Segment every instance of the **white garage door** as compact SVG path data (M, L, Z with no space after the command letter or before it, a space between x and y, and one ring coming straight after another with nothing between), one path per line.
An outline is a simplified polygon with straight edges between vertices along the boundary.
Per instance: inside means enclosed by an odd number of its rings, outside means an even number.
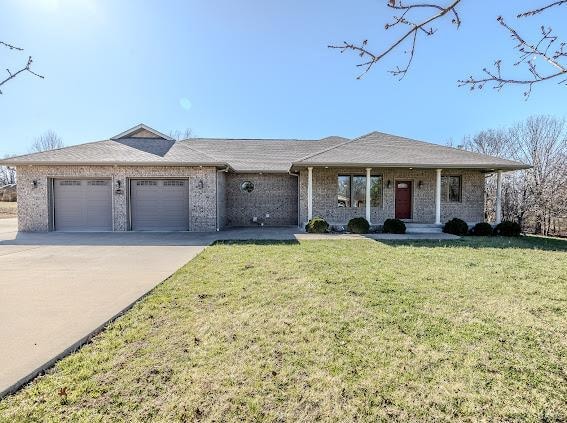
M189 189L187 180L177 179L167 179L163 180L151 179L145 179L143 180L131 180L130 190L131 196L131 214L132 230L144 230L185 231L189 229Z
M112 185L110 179L55 179L53 187L54 191L54 229L58 231L112 231Z

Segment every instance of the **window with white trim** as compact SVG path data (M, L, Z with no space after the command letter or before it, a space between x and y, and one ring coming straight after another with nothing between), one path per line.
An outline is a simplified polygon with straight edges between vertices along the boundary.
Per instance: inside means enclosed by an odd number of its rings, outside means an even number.
M338 175L338 180L337 203L338 207L343 207L366 208L366 176L362 175ZM383 180L382 176L376 175L372 175L370 179L370 207L382 207L383 193Z

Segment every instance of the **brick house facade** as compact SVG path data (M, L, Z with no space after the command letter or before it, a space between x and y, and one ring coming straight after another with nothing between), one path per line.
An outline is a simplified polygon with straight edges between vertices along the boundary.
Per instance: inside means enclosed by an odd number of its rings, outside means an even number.
M440 223L456 216L472 224L484 220L484 183L487 174L526 168L520 163L376 132L351 140L339 137L330 137L319 140L262 140L194 139L176 141L144 125L139 125L108 140L7 159L1 163L17 168L19 231L86 230L159 230L172 221L179 230L212 231L234 226L267 225L273 226L302 225L313 216L321 216L331 224L344 225L353 217L365 217L373 224L382 224L386 218L400 217L409 222Z

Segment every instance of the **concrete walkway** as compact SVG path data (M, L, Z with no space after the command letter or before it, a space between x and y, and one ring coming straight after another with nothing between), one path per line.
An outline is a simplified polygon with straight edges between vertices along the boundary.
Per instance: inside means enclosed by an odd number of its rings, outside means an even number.
M215 233L128 232L124 233L16 233L17 219L0 219L0 397L16 389L61 358L81 345L106 324L216 240L288 240L300 242L306 240L357 239L380 240L432 239L430 235L399 235L377 234L362 235L342 234L306 234L295 227L277 228L238 228ZM433 235L433 239L452 239L458 237L443 234Z

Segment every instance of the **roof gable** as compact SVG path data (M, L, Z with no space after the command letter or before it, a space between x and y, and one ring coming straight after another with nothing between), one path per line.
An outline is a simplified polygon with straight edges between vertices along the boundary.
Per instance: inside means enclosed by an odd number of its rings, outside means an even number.
M521 163L459 149L378 132L372 132L363 136L338 144L304 157L294 163L294 165L335 166L361 166L384 167L433 167L493 169L520 169L529 167Z
M117 140L126 138L151 139L161 139L169 141L174 141L174 139L142 123L110 138L112 140Z

